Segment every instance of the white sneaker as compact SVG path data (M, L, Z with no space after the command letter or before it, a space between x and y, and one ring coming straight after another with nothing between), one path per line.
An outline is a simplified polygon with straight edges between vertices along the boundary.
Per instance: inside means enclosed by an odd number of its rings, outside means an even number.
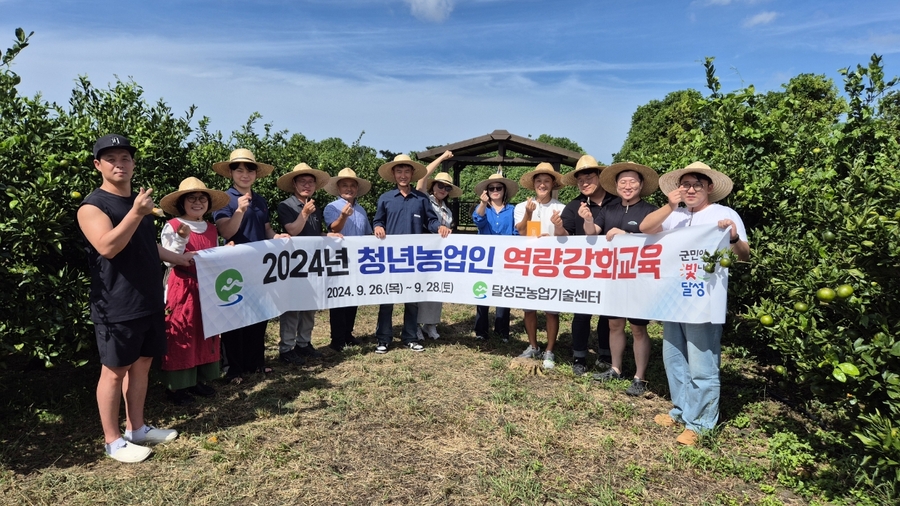
M435 340L440 338L440 336L437 330L436 325L437 324L429 324L424 326L424 329L428 336Z
M376 347L375 352L377 354L383 354L387 353L388 349L388 345L379 343Z
M131 438L130 438L123 435L123 438L130 442L140 444L157 444L169 442L177 438L178 434L177 430L167 429L159 429L149 425L145 425L140 429L137 430L143 432L143 436L134 437L133 433Z
M555 356L553 352L549 351L545 351L543 354L543 369L553 369L555 366Z
M425 339L424 335L423 334L421 326L417 325L416 328L416 337L418 341L424 341Z
M540 358L540 348L534 348L530 346L521 354L520 354L519 358L528 358L535 359Z
M405 346L412 351L417 352L421 352L425 350L424 346L423 346L417 342L410 342L405 345Z
M153 451L149 448L132 443L127 442L122 446L110 454L108 449L106 454L111 458L124 463L134 463L141 462L147 459Z

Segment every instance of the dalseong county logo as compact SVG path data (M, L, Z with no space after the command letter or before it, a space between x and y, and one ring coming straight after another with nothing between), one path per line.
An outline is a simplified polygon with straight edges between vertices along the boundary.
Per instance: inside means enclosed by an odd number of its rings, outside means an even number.
M234 269L229 269L224 271L217 277L215 285L216 293L220 300L226 303L219 306L223 307L231 306L240 302L244 298L239 293L242 289L243 278L240 272Z

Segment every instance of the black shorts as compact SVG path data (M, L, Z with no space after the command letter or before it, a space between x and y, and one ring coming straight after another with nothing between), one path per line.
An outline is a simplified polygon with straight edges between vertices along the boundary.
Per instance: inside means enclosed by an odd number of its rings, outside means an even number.
M632 325L645 326L649 325L650 320L646 320L633 318L626 318ZM611 320L618 319L623 319L623 317L608 316L607 318Z
M129 321L111 323L95 323L95 331L101 364L110 367L121 367L128 366L134 363L141 357L162 357L166 352L165 318L163 311Z

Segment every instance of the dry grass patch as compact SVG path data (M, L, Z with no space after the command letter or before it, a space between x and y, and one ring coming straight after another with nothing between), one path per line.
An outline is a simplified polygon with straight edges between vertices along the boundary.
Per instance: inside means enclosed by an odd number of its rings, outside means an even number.
M422 354L394 347L385 355L373 354L376 308L361 308L356 329L366 344L300 369L276 362L277 321L269 329L271 376L258 375L238 386L217 384L218 396L185 409L167 405L159 386L154 386L147 401L149 422L178 429L182 435L172 444L156 447L154 457L140 465L123 465L104 457L93 399L94 371L83 369L4 374L22 388L3 409L18 408L18 416L5 416L0 465L0 503L11 504L482 504L714 504L803 503L793 494L775 499L758 485L774 482L763 461L765 441L758 427L727 425L701 449L686 451L673 443L679 431L654 426L652 416L668 410L656 329L650 395L638 399L625 396L626 381L603 385L571 375L567 321L563 325L557 368L542 377L507 369L508 362L526 346L520 312L513 311L515 342L480 344L473 340L471 307L446 304L438 342L429 340ZM327 310L319 313L312 342L320 347L328 343ZM734 468L756 462L763 471L760 476L743 475ZM399 335L400 304L394 320Z

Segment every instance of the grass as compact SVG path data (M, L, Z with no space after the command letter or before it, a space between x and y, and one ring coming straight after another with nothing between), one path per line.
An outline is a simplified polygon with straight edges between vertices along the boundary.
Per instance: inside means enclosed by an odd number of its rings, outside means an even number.
M679 430L656 427L651 418L669 409L658 325L650 325L654 351L647 377L651 393L639 399L624 394L628 381L600 385L571 375L569 323L564 316L556 369L541 377L505 367L527 345L520 311L513 310L513 342L475 342L472 333L472 309L445 303L439 341L428 341L422 354L394 347L385 355L373 354L376 310L368 306L360 310L355 333L367 343L300 369L276 362L277 320L269 325L269 362L277 370L269 376L258 375L238 386L217 383L218 395L183 409L166 404L160 385L152 385L147 400L147 422L181 431L176 442L156 447L153 457L140 465L122 465L104 456L94 396L97 366L28 369L10 360L0 374L0 504L462 504L735 504L821 504L836 497L810 485L818 475L833 479L827 462L811 467L808 454L816 449L780 435L781 443L770 450L769 439L778 433L812 434L816 428L783 405L766 397L767 382L745 357L724 356L722 418L719 430L695 448L680 448L674 442ZM320 347L328 343L328 311L319 312L312 342ZM401 317L398 304L395 319L397 334ZM626 374L634 368L626 357ZM789 469L797 461L803 469Z

